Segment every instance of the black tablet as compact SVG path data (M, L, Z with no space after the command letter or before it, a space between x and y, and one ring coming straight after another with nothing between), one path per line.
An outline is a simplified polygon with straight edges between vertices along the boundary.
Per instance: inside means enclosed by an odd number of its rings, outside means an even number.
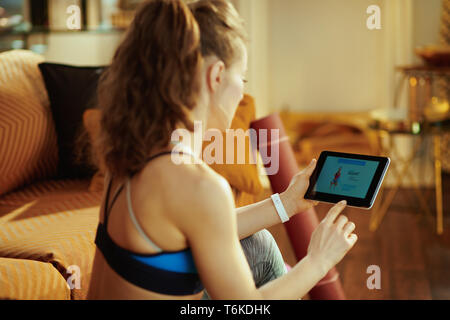
M343 200L347 200L347 205L367 209L372 207L378 192L390 163L390 159L386 157L381 157L325 151L320 154L316 167L310 179L310 185L305 195L305 199L331 203L336 203Z

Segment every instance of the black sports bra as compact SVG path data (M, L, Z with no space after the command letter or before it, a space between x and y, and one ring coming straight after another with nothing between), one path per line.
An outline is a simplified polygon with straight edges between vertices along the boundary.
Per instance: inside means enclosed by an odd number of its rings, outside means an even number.
M125 186L123 185L118 189L114 197L108 211L107 209L112 179L109 179L104 212L104 224L99 223L95 240L96 245L102 253L109 266L118 274L127 281L137 286L150 291L162 294L181 296L200 293L204 288L200 280L190 249L174 252L164 252L154 244L144 232L137 221L131 206L130 187L129 178L126 183L128 210L131 218L136 228L144 239L160 252L159 253L146 255L138 254L119 246L112 240L107 231L108 214L118 196ZM158 157L170 154L172 152L164 152L151 157L148 162Z

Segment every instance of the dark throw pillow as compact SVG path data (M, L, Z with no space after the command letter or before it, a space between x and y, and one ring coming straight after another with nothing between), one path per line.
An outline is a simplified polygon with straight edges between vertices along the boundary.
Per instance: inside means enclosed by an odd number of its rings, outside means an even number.
M97 86L100 76L106 67L79 67L49 63L40 63L39 68L43 76L49 99L57 135L59 160L57 178L62 179L91 177L95 172L94 168L77 160L76 142L79 134L83 127L83 114L86 109L91 109L96 108Z

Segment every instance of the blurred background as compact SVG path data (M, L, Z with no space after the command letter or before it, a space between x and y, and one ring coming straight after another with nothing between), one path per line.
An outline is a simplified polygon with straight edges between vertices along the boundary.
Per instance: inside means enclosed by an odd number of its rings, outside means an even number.
M450 234L449 230L450 114L448 101L450 65L450 0L231 0L244 19L250 37L248 82L246 92L255 98L258 118L277 112L282 118L300 166L305 165L324 150L391 156L393 164L373 212L369 215L356 210L349 212L349 217L358 222L361 230L360 244L339 267L348 298L450 299ZM43 55L48 62L85 66L103 66L108 65L129 24L140 1L96 0L0 0L0 52L15 49L28 49ZM384 267L383 290L377 293L361 286L367 276L363 268L369 260ZM288 241L283 242L282 233L278 238L284 256L295 263ZM75 30L67 26L68 18L79 15L80 24ZM380 29L371 29L367 25L370 19L378 19ZM79 8L79 12L66 12L71 4ZM379 8L378 16L367 8L374 5ZM319 215L325 214L327 207L318 208ZM270 230L275 234L283 232L276 229Z
M344 3L336 0L231 0L245 21L250 37L249 48L249 68L247 92L255 98L257 105L257 117L262 117L273 112L293 112L297 115L308 113L310 117L318 116L335 117L342 115L353 124L366 126L366 120L372 117L375 109L375 117L408 119L410 94L403 78L405 74L396 68L421 64L423 59L416 53L417 48L424 48L425 52L441 50L443 26L443 0L348 0ZM132 18L136 7L140 1L111 0L0 0L0 51L22 48L31 50L44 55L47 61L87 66L107 65ZM367 21L371 15L367 13L367 8L375 3L380 9L381 29L368 30ZM72 4L80 8L80 30L68 30L67 21L71 15L66 9ZM421 151L420 158L424 160L421 165L423 176L420 180L424 185L433 185L433 167L426 165L426 152ZM309 149L308 139L300 146L303 132L296 130L291 136L297 148ZM402 152L406 152L411 147L406 136ZM298 160L306 163L311 154L304 153ZM440 103L442 99L433 91L434 103ZM423 102L420 108L424 108L428 102ZM296 127L297 122L286 125ZM318 151L310 150L315 156Z

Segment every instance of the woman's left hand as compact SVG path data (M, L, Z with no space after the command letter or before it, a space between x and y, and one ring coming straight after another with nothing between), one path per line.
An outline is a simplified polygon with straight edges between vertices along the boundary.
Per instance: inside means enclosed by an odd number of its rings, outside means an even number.
M309 165L303 170L293 177L288 187L280 196L283 203L290 218L297 213L303 212L317 205L318 203L317 201L309 200L304 199L304 196L309 186L310 177L315 169L317 161L314 158Z

